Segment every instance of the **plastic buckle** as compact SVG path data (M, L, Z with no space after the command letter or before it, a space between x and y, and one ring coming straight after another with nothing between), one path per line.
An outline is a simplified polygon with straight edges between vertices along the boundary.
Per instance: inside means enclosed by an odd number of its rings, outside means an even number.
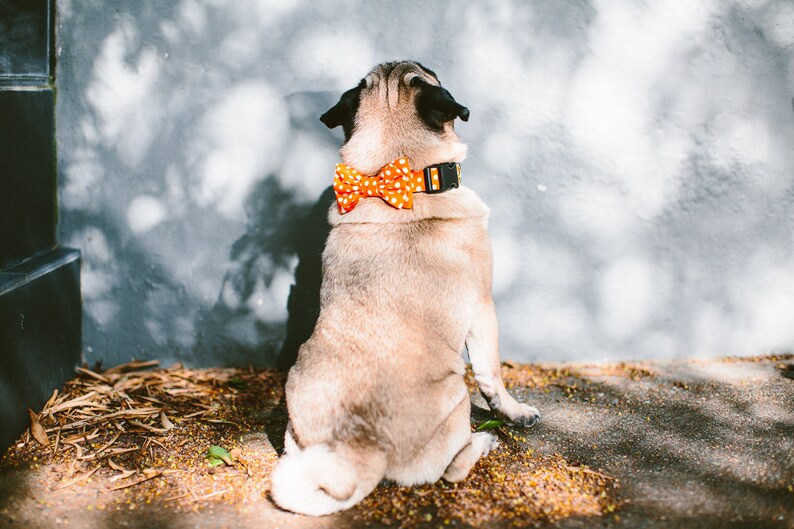
M458 188L460 184L460 167L458 163L450 162L426 167L424 170L425 192L431 194L443 192L454 188ZM433 189L432 171L434 168L437 172L439 189Z

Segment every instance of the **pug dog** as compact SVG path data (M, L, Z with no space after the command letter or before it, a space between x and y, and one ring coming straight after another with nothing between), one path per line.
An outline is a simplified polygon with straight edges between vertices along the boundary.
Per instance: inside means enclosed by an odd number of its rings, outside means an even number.
M330 128L341 126L345 137L335 181L337 202L328 213L331 230L324 250L320 311L313 334L300 349L285 386L289 423L284 441L285 450L272 474L271 498L284 510L320 516L346 509L361 501L384 478L403 485L463 480L476 462L497 444L491 433L470 431L470 395L464 382L465 364L461 352L466 346L476 381L490 408L513 425L531 426L541 418L537 408L516 401L505 389L500 372L496 316L491 291L492 259L487 227L489 208L469 189L459 186L459 165L468 150L454 131L454 119L468 120L469 112L440 83L435 73L414 61L380 63L319 119Z

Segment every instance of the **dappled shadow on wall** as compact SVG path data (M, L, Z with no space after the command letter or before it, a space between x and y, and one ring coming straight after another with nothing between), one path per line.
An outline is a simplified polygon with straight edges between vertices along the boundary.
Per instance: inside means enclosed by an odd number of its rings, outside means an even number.
M202 365L290 364L299 343L310 333L316 314L322 242L326 234L324 198L316 198L328 183L339 139L323 129L316 118L378 58L405 57L409 45L472 110L474 118L459 131L470 147L465 180L492 208L496 299L504 358L532 359L741 353L791 343L792 239L790 156L784 141L791 129L787 15L775 2L750 8L742 2L704 2L673 11L650 5L575 2L547 4L465 2L456 7L383 4L365 11L356 3L333 9L322 3L302 3L299 9L225 1L206 3L185 0L158 5L62 2L58 125L62 240L83 250L86 360L119 363L133 356ZM416 9L419 38L406 42L401 32L371 22ZM341 24L359 26L356 33L326 31Z
M124 3L112 6L63 4L59 13L62 46L58 80L63 89L58 109L61 192L61 239L84 250L84 360L112 365L133 358L158 358L164 363L180 361L190 365L271 365L313 326L319 280L319 258L327 231L323 200L318 201L339 142L316 119L330 104L331 93L296 91L289 74L274 74L263 57L284 57L288 42L268 30L289 26L281 21L290 11L184 1L156 7ZM283 167L301 167L297 178ZM299 313L309 319L301 325L293 315ZM246 54L233 43L245 43Z
M246 209L249 220L246 232L231 246L231 269L225 274L218 299L212 308L199 318L202 322L200 336L191 362L199 365L217 363L220 358L229 365L262 364L287 369L294 363L298 348L311 334L319 312L319 292L321 280L321 255L330 229L327 219L328 208L333 201L333 190L329 187L314 204L297 202L292 194L285 190L276 178L270 177L260 182L250 194ZM289 287L288 301L285 315L280 292Z

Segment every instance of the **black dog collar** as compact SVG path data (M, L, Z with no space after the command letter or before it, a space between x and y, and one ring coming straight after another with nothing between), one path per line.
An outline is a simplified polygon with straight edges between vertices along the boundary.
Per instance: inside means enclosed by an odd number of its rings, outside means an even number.
M424 192L431 194L440 193L451 189L458 188L460 184L460 163L450 162L448 163L437 164L426 167L423 171L425 187Z

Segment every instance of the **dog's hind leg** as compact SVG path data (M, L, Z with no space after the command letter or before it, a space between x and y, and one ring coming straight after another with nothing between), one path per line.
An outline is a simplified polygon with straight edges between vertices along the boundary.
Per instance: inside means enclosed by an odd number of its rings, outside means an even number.
M317 516L330 514L353 506L371 492L383 477L386 466L386 455L380 450L375 448L355 447L342 443L331 445L323 444L309 446L299 450L290 449L279 461L271 476L272 481L271 494L273 500L279 507L293 512Z
M450 482L459 482L466 478L471 469L480 458L487 456L491 449L495 448L498 444L497 438L492 434L485 432L479 432L472 434L470 442L465 445L455 456L443 474L443 478Z
M291 422L288 422L285 432L284 447L284 454L297 454L300 450L294 437L294 431L293 433Z
M498 413L514 424L526 427L534 425L540 418L540 413L536 408L517 401L508 393L504 386L501 375L501 367L498 349L498 325L494 306L492 301L481 305L473 321L466 340L466 344L475 378L490 408Z

